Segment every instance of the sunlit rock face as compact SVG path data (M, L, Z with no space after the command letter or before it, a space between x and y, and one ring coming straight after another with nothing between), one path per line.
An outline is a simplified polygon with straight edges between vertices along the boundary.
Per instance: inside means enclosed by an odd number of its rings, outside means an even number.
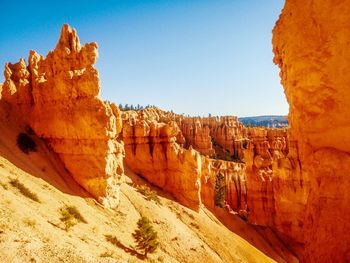
M300 168L295 143L290 142L287 129L247 128L236 121L235 117L213 118L190 118L165 112L158 109L148 109L141 111L131 111L123 112L123 137L126 153L125 162L134 171L154 184L171 193L182 203L197 209L201 204L216 211L220 208L227 209L228 214L237 213L252 224L272 227L280 234L288 237L295 236L295 228L300 228L301 221L295 216L304 209L305 201L302 197L300 203L295 196L305 196L305 183L300 176ZM210 146L212 138L208 133L208 129L214 133L220 130L229 129L235 132L228 133L224 142L230 141L232 146L232 153L236 152L233 142L240 140L245 144L240 148L242 159L237 159L236 155L227 154L230 158L224 160L215 155L211 158L202 153L205 144ZM191 136L188 142L189 134L203 134L203 127L207 127L205 136L201 136L200 144L195 141L196 136ZM177 138L181 138L181 144L177 144ZM226 120L234 120L230 124ZM223 144L219 150L225 149ZM298 237L297 243L303 239ZM180 146L187 145L188 149Z
M186 141L185 147L189 147L190 145L197 150L202 154L210 156L214 155L215 151L213 148L212 141L210 135L210 131L209 127L201 122L201 118L182 118L178 120L178 124L184 137Z
M125 163L135 172L157 186L174 195L182 203L194 209L198 209L200 204L200 198L199 194L200 190L201 157L199 153L192 149L185 149L176 143L176 137L180 130L175 121L170 121L162 122L160 117L165 118L165 116L160 116L158 110L145 110L147 111L129 112L124 115L123 128L123 139L125 146Z
M185 117L178 114L175 119L185 140L184 146L187 147L190 145L202 154L213 158L226 160L230 161L234 160L238 161L243 159L244 155L244 147L246 146L247 138L247 128L242 123L238 122L237 117L233 116L211 117L207 117L203 118L199 117Z
M248 147L244 152L244 159L246 166L246 171L248 194L248 221L253 224L268 226L275 230L275 232L288 241L292 240L293 245L301 244L303 239L299 231L302 226L302 217L300 217L304 211L309 189L308 183L302 176L300 170L300 166L296 142L289 139L289 131L285 129L248 128L248 136L249 140Z
M291 126L291 140L298 142L294 144L298 150L301 167L300 173L304 181L308 182L308 189L303 196L295 196L297 203L306 203L305 210L300 212L297 216L301 226L293 235L301 237L305 247L302 258L302 262L350 262L350 256L350 176L350 121L349 117L350 105L350 74L348 74L350 57L350 0L337 1L333 0L315 1L299 1L287 0L281 15L273 31L273 44L275 56L274 60L281 70L280 75L287 99L290 106L289 119Z
M276 129L252 127L246 127L239 122L236 117L232 116L200 118L190 118L182 116L174 116L185 139L185 145L190 145L201 153L206 154L201 145L209 145L212 141L212 148L211 159L202 155L201 192L201 202L210 208L219 207L226 208L228 212L236 213L252 224L271 227L292 249L302 246L304 241L303 232L299 230L303 228L304 213L310 188L308 179L303 177L301 171L296 141L290 138L288 129ZM200 137L206 140L200 144L196 143L195 136L189 136L192 132L203 133L204 127L210 135ZM220 187L224 187L223 193L218 197L217 192Z
M4 74L5 80L1 90L0 99L14 106L13 109L20 115L29 111L32 101L31 87L30 80L30 73L28 69L24 59L20 59L20 61L14 64L8 63L5 65Z
M6 64L4 74L6 79L2 90L2 102L9 104L16 110L26 123L30 125L34 132L45 140L58 155L75 180L89 192L107 206L113 207L117 205L119 197L119 188L118 184L119 178L123 173L123 144L118 141L117 137L121 130L121 121L117 107L99 99L99 79L97 70L93 66L98 56L96 43L89 43L82 46L75 30L64 24L57 47L45 57L41 56L34 51L30 51L28 67L22 58L17 64Z

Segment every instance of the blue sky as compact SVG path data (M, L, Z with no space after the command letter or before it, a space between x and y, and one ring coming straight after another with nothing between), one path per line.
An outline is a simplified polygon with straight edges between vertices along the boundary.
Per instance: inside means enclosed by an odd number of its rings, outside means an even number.
M100 56L96 65L100 73L102 98L118 103L139 104L143 105L152 104L167 110L193 115L232 115L243 116L277 114L287 114L288 108L278 74L279 70L272 62L271 31L283 6L283 0L178 0L141 1L106 0L100 1L49 1L1 1L0 64L18 61L20 57L27 58L31 48L43 55L55 47L62 23L68 23L77 30L82 43L94 41L98 43ZM0 82L5 79L1 75Z

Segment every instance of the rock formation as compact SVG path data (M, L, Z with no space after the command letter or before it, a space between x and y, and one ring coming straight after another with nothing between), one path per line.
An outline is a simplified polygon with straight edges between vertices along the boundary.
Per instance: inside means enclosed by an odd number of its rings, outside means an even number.
M178 122L180 128L183 135L185 139L185 146L187 149L190 145L202 154L204 155L213 156L215 153L210 135L210 130L208 126L202 124L199 118L181 118Z
M300 194L300 191L295 191L295 182L291 174L298 174L299 164L296 150L289 151L290 147L288 139L287 129L246 128L238 122L235 117L211 118L187 118L183 116L170 114L157 109L147 109L142 111L128 111L123 113L123 137L126 153L125 162L134 171L149 181L173 194L179 201L194 208L202 204L213 210L217 207L226 208L229 212L237 213L252 223L271 227L283 235L290 236L295 224L287 217L293 209L288 209L294 200L285 201L283 195L291 187L293 194ZM212 133L217 139L221 135L223 146L217 143L216 151L228 150L230 158L220 160L221 154L213 151L214 158L199 154L211 150ZM187 150L177 143L177 138L181 138L181 142L188 146ZM241 159L237 159L229 153L238 152ZM298 209L302 207L295 205Z
M247 130L242 123L238 122L237 117L233 116L211 117L206 118L194 117L185 117L178 114L175 118L185 139L185 146L187 147L190 145L201 153L210 157L219 159L240 161L244 157L243 150L246 145L247 134Z
M201 158L199 153L191 149L187 150L179 146L176 142L176 137L179 132L179 128L175 122L157 122L157 116L155 112L150 116L151 111L141 111L136 115L130 115L124 116L123 129L123 139L125 146L125 163L136 173L145 178L152 183L171 193L181 202L197 210L200 203L199 192L199 173L201 165Z
M300 196L293 196L296 203L303 204L305 208L293 216L300 221L300 226L292 236L299 237L305 245L301 262L350 262L350 197L349 193L350 185L350 120L348 116L350 97L350 77L348 73L350 53L349 45L350 39L350 0L337 1L331 0L303 2L299 1L287 0L285 6L273 32L274 62L279 65L281 79L290 108L289 119L291 126L291 140L296 141L295 145L299 151L299 156L303 181L307 182L305 194Z
M2 103L7 103L22 116L24 120L34 131L37 135L44 139L59 156L66 168L72 175L77 182L96 198L103 202L106 206L115 207L118 202L119 194L118 180L123 173L123 144L116 139L121 131L121 119L117 107L99 99L99 83L98 72L93 66L98 56L96 43L89 43L81 46L76 31L65 24L62 29L59 41L55 49L48 54L45 59L34 51L30 51L28 67L22 58L17 64L7 64L4 71L5 79L2 91Z
M198 118L188 118L154 108L138 111L120 111L116 105L100 100L98 71L93 67L98 55L96 42L81 45L74 29L64 24L57 47L44 57L31 50L28 66L23 58L18 63L5 65L5 82L0 87L0 105L12 111L51 147L77 182L106 206L116 207L119 196L119 181L123 171L123 160L135 172L157 186L172 194L182 203L194 209L204 205L216 212L218 208L224 208L230 214L238 214L250 223L269 227L305 262L350 262L350 196L348 192L350 185L348 178L350 170L350 122L348 116L350 96L350 77L347 73L350 36L350 0L336 1L329 0L306 3L288 0L275 27L273 40L275 59L281 70L281 78L290 107L289 121L292 129L247 128L233 116Z

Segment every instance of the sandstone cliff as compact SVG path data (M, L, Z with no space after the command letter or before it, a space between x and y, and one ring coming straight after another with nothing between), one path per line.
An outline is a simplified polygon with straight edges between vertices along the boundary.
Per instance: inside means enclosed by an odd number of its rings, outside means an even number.
M99 79L97 70L93 66L98 56L96 43L89 43L82 46L74 29L64 24L57 47L45 57L41 56L34 51L30 51L28 67L23 58L17 64L6 64L4 73L5 79L2 90L1 103L11 105L11 110L16 111L38 136L44 139L51 148L57 153L67 169L78 183L96 198L108 206L115 207L118 202L119 194L118 178L123 174L123 144L116 139L121 130L121 121L117 107L99 99Z
M274 61L281 69L280 75L287 99L290 106L289 119L291 126L291 137L298 149L303 181L310 185L304 185L304 195L293 195L295 202L304 205L304 209L295 212L294 219L300 220L300 227L291 235L301 240L305 247L302 257L302 262L350 262L350 197L348 189L350 189L350 121L348 116L350 96L350 77L348 73L350 53L349 45L350 37L350 0L336 1L328 0L307 2L287 0L281 15L273 31Z
M238 214L251 224L270 227L304 262L350 262L350 212L349 177L350 167L350 122L346 114L349 110L350 92L350 77L346 73L350 52L348 48L350 35L349 23L350 1L316 1L304 3L288 0L274 30L274 60L281 68L281 78L290 107L289 119L292 129L247 128L232 116L201 118L188 118L154 108L140 111L129 111L121 113L116 105L100 100L98 71L93 66L98 56L96 43L81 45L74 29L64 25L56 48L44 57L31 50L28 66L23 58L18 63L5 65L5 82L0 87L0 103L5 112L9 110L17 116L17 120L31 127L53 150L76 181L106 206L115 207L119 199L119 180L124 171L122 158L130 169L150 182L172 194L182 203L196 210L203 205L215 212L224 210L230 219L232 214Z
M305 188L296 187L305 183L296 175L300 175L297 151L289 142L287 129L247 128L240 124L235 117L209 118L189 118L164 112L158 109L148 109L140 111L129 111L123 113L123 137L126 153L125 162L131 169L151 182L173 194L179 201L196 209L202 204L214 210L219 207L224 208L231 213L237 213L251 223L271 227L281 234L289 236L299 222L290 220L291 211L302 209L303 205L293 204L294 195L299 195ZM212 158L204 154L212 151ZM211 145L212 140L216 145L216 151ZM293 198L285 201L284 195ZM181 143L177 143L177 138L181 138ZM180 145L185 144L187 150Z
M136 115L132 113L124 116L123 127L123 139L125 146L125 163L135 172L157 186L173 194L181 202L193 208L198 209L200 202L199 191L201 162L201 158L199 153L191 149L187 150L183 148L176 143L176 137L179 132L179 129L176 123L171 121L166 123L157 121L159 117L156 112L148 111L141 111Z

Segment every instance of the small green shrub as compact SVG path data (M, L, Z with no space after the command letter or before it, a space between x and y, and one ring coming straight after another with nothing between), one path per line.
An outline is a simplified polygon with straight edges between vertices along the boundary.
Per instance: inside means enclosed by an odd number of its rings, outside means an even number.
M10 182L11 185L19 190L21 194L35 201L40 203L40 201L36 193L33 192L20 182L19 181L18 179L12 179Z
M138 222L137 221L138 228L133 234L134 239L137 243L137 248L143 250L145 258L148 255L146 254L155 252L159 245L157 234L157 233L154 229L149 219L145 217L141 217L143 218L140 218Z
M151 190L148 186L142 185L141 186L137 186L137 188L138 192L142 194L148 201L153 201L158 204L162 204L161 203L156 191Z
M17 145L21 150L22 151L27 154L30 152L34 152L37 150L37 146L35 142L28 134L24 133L19 133L17 137Z
M75 225L79 222L83 223L87 223L87 222L83 216L81 214L78 209L74 206L66 206L62 208L61 209L61 215L60 219L65 225L65 230L68 231L71 227Z

